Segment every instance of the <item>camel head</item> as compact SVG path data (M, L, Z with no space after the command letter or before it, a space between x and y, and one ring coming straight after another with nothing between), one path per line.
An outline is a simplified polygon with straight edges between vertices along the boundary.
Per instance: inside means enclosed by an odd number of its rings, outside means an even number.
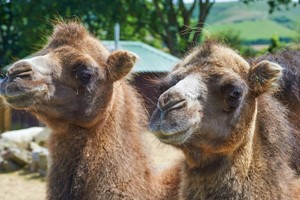
M251 133L245 133L250 129L255 118L256 106L256 101L257 97L267 92L272 93L277 87L279 79L282 73L282 68L277 64L267 61L263 61L251 67L244 59L231 49L215 43L208 42L203 45L194 49L174 68L174 70L158 83L161 94L158 100L157 107L151 118L149 127L159 140L165 143L173 145L177 147L188 147L190 145L198 147L205 151L218 153L231 150L237 146L245 139L251 137Z
M0 86L1 95L5 100L8 105L16 109L27 110L35 114L45 122L51 123L51 121L74 124L82 126L87 126L98 120L109 106L109 104L113 91L113 83L121 79L128 74L134 64L136 59L135 55L126 51L116 51L110 54L99 41L90 35L81 24L73 22L68 23L60 23L55 26L53 33L45 47L31 58L19 60L12 65L8 70L7 76Z

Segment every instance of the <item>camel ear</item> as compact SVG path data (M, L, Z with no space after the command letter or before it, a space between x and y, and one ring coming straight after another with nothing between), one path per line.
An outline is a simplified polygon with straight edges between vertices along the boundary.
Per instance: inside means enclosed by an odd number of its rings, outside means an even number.
M274 93L278 88L279 90L279 81L282 75L283 68L279 65L275 63L265 60L264 60L255 65L255 66L251 67L249 76L250 88L254 94L254 95L258 96L266 92Z
M122 50L118 50L118 51L113 52L109 57L107 61L107 65L108 69L109 77L112 81L115 81L120 79L127 75L131 70L134 65L136 60L138 56L136 54L126 51Z

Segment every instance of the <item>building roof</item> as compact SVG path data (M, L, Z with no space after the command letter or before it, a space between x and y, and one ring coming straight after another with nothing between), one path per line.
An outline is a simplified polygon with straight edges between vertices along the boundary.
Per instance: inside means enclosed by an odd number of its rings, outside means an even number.
M139 58L135 65L133 69L133 72L139 73L146 72L168 72L172 70L175 65L179 62L179 58L176 57L166 53L149 45L142 42L134 41L119 41L119 49L127 50L132 52L138 55L140 57ZM111 41L105 40L100 42L103 44L109 51L111 51L115 50L115 41ZM7 70L11 65L12 64L9 65L4 67L4 70ZM25 57L26 58L30 58L31 56L32 55Z
M179 62L179 58L173 56L142 42L134 41L119 41L119 49L127 50L132 52L138 55L140 57L139 58L133 69L133 72L141 73L142 72L168 72L172 70L175 65ZM115 50L115 41L104 41L106 40L100 42L106 46L107 49L111 51Z

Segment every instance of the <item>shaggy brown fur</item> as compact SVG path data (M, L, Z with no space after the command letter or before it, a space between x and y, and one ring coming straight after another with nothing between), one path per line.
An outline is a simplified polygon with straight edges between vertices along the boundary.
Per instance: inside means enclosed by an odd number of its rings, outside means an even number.
M280 86L277 92L272 95L279 100L282 104L286 106L288 110L287 114L293 126L299 133L300 131L300 81L300 52L295 50L290 49L286 49L272 54L268 54L254 59L250 59L249 62L252 66L259 62L264 60L268 60L279 64L283 69L283 75L280 81ZM300 175L300 154L299 150L295 150L293 158L294 168L296 168ZM296 134L295 145L300 147L300 133Z
M282 69L278 64L267 61L263 61L251 66L235 52L230 49L218 44L208 42L202 46L196 48L188 55L181 62L161 83L162 93L158 101L158 106L150 121L150 127L154 134L163 142L179 148L184 152L186 160L183 164L182 179L180 194L180 198L189 200L206 199L300 199L298 195L300 190L299 171L299 158L300 146L297 140L298 136L289 123L286 110L271 94L277 91L280 79L282 75Z
M45 48L36 54L33 58L19 61L9 69L7 78L1 85L1 93L9 105L18 109L28 110L53 129L49 143L49 148L51 155L51 164L47 184L48 199L54 200L64 200L71 199L86 200L133 199L176 199L179 180L177 173L178 167L160 174L154 173L139 135L145 131L145 112L140 99L134 88L128 84L124 78L129 72L135 62L136 56L126 51L116 51L111 54L77 22L61 23L56 26L53 34Z
M262 56L258 58L249 60L249 62L253 65L263 60L268 60L277 63L283 67L283 76L280 82L280 90L274 94L276 98L278 98L284 105L288 107L289 111L289 117L300 132L300 127L299 123L300 117L300 51L291 50L287 49L274 54L270 54Z

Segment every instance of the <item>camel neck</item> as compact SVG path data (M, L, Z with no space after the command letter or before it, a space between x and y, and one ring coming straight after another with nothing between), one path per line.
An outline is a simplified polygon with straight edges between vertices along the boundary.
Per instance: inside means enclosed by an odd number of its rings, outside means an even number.
M53 133L50 138L49 147L52 158L52 164L50 169L49 182L49 187L52 191L51 194L67 194L58 199L82 199L94 199L90 196L99 196L100 192L104 200L105 194L109 198L112 196L117 196L123 194L123 190L131 185L139 184L146 185L150 183L152 178L151 171L142 146L141 147L140 135L142 127L139 123L139 115L129 108L135 104L137 100L128 99L118 90L119 95L112 97L113 102L102 124L87 129L74 126L69 126L67 132ZM127 195L131 196L134 192L129 190ZM130 177L126 172L130 169ZM127 197L132 200L135 197Z

